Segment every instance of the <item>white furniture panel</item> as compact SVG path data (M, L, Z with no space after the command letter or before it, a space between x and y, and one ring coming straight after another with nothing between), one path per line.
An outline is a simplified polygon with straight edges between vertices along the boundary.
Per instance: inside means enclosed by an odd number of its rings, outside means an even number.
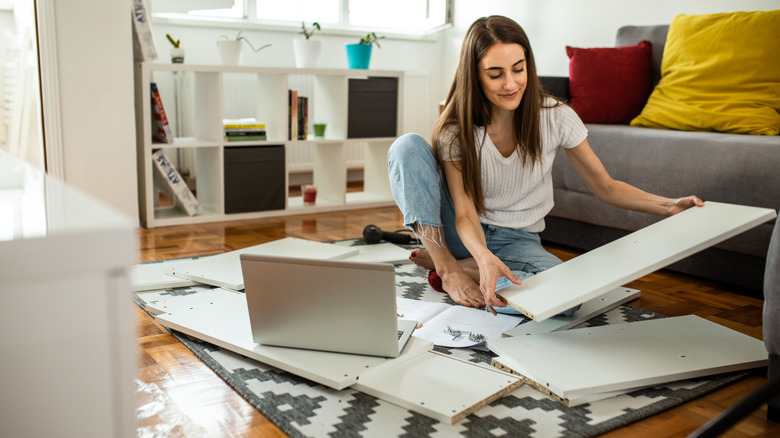
M0 356L3 362L0 383L0 437L28 436L135 437L135 328L132 318L133 305L129 291L128 269L136 260L136 241L134 221L0 150Z
M401 364L362 374L353 388L368 394L449 424L454 423L522 385L523 381L516 376L496 370L491 370L472 363L449 357L433 352L415 356Z
M590 394L565 398L559 396L540 384L525 370L521 364L511 358L495 357L492 361L493 366L500 370L514 374L523 377L524 382L556 401L568 407L573 407L625 394L641 388L637 388Z
M570 398L630 389L704 376L765 366L767 362L767 354L763 342L694 315L682 316L525 336L494 339L487 342L488 348L502 358L517 364L516 371L562 398Z
M692 208L651 225L524 280L522 285L512 285L498 292L514 308L535 320L542 321L621 285L629 282L775 218L776 212L770 209L711 202L707 202L705 206Z
M326 259L341 259L358 255L360 249L289 237L196 260L187 260L167 263L162 273L185 279L193 280L210 285L236 290L244 290L244 282L240 259L240 254L270 255L292 257L300 257Z
M241 293L222 289L216 289L207 305L203 300L188 297L178 298L182 302L187 301L188 305L175 312L158 315L156 319L160 324L235 352L335 389L343 389L355 383L359 375L374 367L393 361L385 358L260 345L253 341L245 296ZM402 353L403 361L411 355L426 353L432 347L431 343L412 337L408 342Z
M529 320L508 331L504 332L504 336L521 336L545 333L569 329L587 321L592 318L640 296L640 291L636 289L619 287L603 295L592 299L584 303L579 310L570 316L564 316L558 315L542 321Z
M199 284L192 280L177 277L163 273L167 266L176 263L175 261L164 261L157 263L153 263L139 264L132 266L130 270L131 292L135 292L191 286Z
M175 311L159 315L155 319L162 325L332 388L338 390L351 387L411 410L450 423L455 422L521 385L523 381L516 376L430 352L434 344L412 336L399 357L394 359L289 348L265 346L255 343L252 338L245 295L224 289L214 289L205 296L178 297Z

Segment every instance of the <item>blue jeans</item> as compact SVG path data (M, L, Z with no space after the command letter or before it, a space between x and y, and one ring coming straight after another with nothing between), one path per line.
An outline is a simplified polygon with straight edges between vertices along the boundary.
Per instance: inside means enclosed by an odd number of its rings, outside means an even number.
M456 260L470 258L471 255L458 236L455 224L455 214L453 204L440 169L433 153L432 147L418 134L405 134L397 139L391 146L388 152L388 169L391 187L394 198L404 217L404 225L410 228L414 225L442 228L444 243ZM544 249L538 234L515 229L492 225L482 224L488 249L510 268L521 280L561 263L561 260ZM497 280L496 291L512 284L505 276ZM515 309L508 306L494 308L500 313L519 314ZM571 315L578 307L564 313Z

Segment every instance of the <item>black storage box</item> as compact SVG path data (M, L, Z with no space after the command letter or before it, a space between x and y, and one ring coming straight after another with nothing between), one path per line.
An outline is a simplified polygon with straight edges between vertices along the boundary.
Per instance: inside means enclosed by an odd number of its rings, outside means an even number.
M349 79L348 106L348 138L393 137L397 137L398 83L398 77L370 77L366 79Z
M225 214L285 209L286 184L285 151L283 145L263 146L226 147L224 151L224 176Z

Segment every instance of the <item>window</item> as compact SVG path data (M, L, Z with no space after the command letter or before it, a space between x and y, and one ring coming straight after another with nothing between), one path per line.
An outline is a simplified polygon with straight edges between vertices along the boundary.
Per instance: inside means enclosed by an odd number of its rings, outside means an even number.
M327 30L351 31L362 32L369 30L387 34L425 35L447 27L451 22L452 0L396 0L390 1L370 0L172 0L151 0L151 9L153 17L175 20L185 20L193 24L200 22L237 22L262 26L286 27L299 29L301 21L309 23L317 21Z
M264 21L277 21L298 23L301 21L338 24L340 20L340 15L341 0L335 0L255 0L257 4L256 13L254 18Z

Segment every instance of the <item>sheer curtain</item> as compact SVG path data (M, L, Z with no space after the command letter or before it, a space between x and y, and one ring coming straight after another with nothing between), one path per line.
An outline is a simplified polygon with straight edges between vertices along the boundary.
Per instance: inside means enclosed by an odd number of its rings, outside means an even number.
M0 21L5 29L1 35L0 54L0 147L15 156L39 168L44 170L40 92L38 72L37 47L33 1L15 0L0 5Z

